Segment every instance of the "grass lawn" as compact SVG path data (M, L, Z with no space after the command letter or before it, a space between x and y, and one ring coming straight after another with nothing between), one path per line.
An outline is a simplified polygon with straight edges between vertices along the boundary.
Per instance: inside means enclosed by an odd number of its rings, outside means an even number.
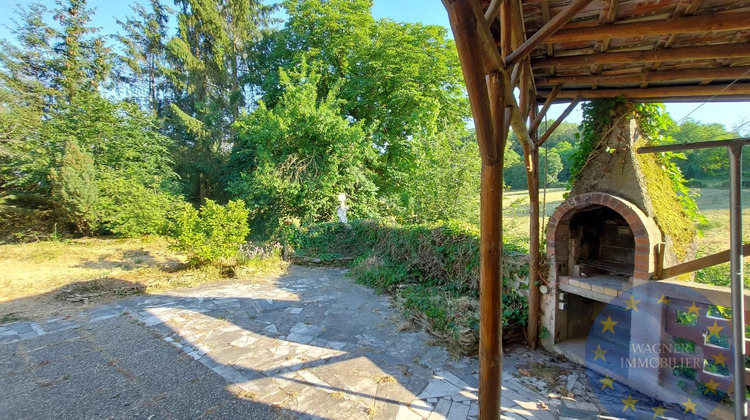
M91 305L105 303L131 295L162 292L173 288L193 286L209 282L227 280L227 277L238 275L242 278L251 278L255 275L267 274L284 269L280 261L255 261L239 270L229 270L214 266L191 268L186 265L186 257L170 249L166 239L157 237L144 237L128 239L106 238L87 238L57 242L53 241L0 245L0 324L20 320L40 320L55 316L71 315ZM76 295L88 297L88 303L71 302L66 299Z

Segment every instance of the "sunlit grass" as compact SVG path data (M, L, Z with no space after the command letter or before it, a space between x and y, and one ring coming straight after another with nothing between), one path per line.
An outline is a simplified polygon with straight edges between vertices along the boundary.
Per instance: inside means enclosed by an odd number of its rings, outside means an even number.
M239 280L279 273L287 266L282 260L279 251L265 257L246 258L232 265L209 265L198 267L190 267L185 256L171 249L167 239L158 237L143 237L129 239L107 238L89 238L61 241L48 241L19 244L0 245L0 324L24 319L39 320L58 315L70 315L89 305L105 303L131 295L160 293L171 289L196 286L229 278ZM87 297L86 304L66 302L66 297L76 295Z

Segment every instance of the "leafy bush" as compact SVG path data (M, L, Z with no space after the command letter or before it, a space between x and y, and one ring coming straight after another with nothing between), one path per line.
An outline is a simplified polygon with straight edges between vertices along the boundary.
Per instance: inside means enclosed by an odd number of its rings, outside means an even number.
M96 208L100 223L99 228L101 232L130 237L153 234L164 235L168 230L170 223L174 221L177 210L185 206L181 196L175 195L157 186L149 187L141 183L119 176L115 173L105 173L100 176L98 180L100 195Z
M243 199L250 209L253 232L266 237L277 234L281 230L280 221L292 216L308 223L334 221L337 197L341 193L348 195L349 218L372 217L376 206L372 167L377 155L362 123L354 123L339 114L339 102L333 91L325 100L319 101L316 83L320 76L311 70L308 74L287 74L283 72L281 81L285 91L280 103L271 110L262 104L252 113L236 123L239 134L230 158L229 170L234 176L230 178L227 190L232 196Z
M176 248L187 253L192 264L201 265L235 257L250 231L247 222L249 212L245 207L243 202L238 200L230 201L226 206L222 206L209 199L198 211L190 204L184 204L182 212L178 215L175 230Z
M472 352L478 342L478 322L479 232L474 226L454 221L428 225L400 225L378 221L355 221L348 226L341 224L323 224L295 230L289 240L296 253L325 260L343 257L355 258L350 274L360 283L373 288L380 293L391 292L400 295L405 312L435 335L445 340L449 346L468 352ZM525 325L528 314L527 297L519 290L524 289L518 280L528 276L528 266L522 254L524 248L513 244L504 244L503 289L503 323L505 327L517 327Z

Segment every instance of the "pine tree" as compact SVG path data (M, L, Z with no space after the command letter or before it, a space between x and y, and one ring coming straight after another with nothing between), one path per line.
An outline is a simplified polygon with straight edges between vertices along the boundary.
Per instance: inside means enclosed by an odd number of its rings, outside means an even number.
M168 39L168 25L170 17L174 13L172 9L162 4L160 0L150 0L150 10L138 3L131 7L136 16L128 16L124 21L116 20L125 33L114 35L115 39L123 46L123 54L118 57L119 66L117 70L118 86L127 89L129 97L141 106L161 115L164 110L165 82L161 69L167 65L166 58L166 43Z
M50 177L56 202L64 217L75 225L80 232L89 233L95 228L96 221L95 208L98 197L98 187L96 181L96 172L91 154L80 148L77 142L71 139L65 143L64 151L58 167L51 170Z
M240 108L245 104L243 72L247 68L248 44L259 36L271 9L254 0L175 0L179 10L177 17L179 29L178 34L167 43L169 66L165 73L172 87L173 99L169 122L172 126L172 133L183 146L178 162L178 171L189 184L191 196L198 202L204 202L206 198L221 199L224 189L221 169L224 165L234 134L232 126L239 116Z
M55 17L62 29L60 39L55 48L60 53L59 66L55 81L65 100L69 103L75 102L77 92L81 90L96 92L106 80L111 69L110 62L111 51L107 48L102 37L97 35L97 30L89 25L93 14L93 10L87 7L87 0L57 0L58 8L55 12Z

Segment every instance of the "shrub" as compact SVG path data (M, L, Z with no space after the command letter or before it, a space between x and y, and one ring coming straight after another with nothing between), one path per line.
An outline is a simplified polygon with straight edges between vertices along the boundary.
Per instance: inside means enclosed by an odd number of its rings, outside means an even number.
M446 341L449 346L467 354L474 351L478 342L478 321L479 233L473 225L453 221L429 225L402 225L371 221L354 221L350 225L336 224L321 224L294 230L288 242L295 248L295 253L324 260L343 257L356 258L350 272L355 281L373 288L378 292L391 292L400 296L401 305L407 314L433 334ZM528 314L527 298L522 290L527 286L521 280L528 276L528 264L522 247L508 243L504 245L503 284L503 325L509 330L518 329L525 325Z
M184 202L180 196L171 194L157 186L149 187L139 182L110 173L103 173L98 179L100 194L96 207L102 233L110 233L129 237L152 234L161 235L166 233L178 210L183 207Z
M222 206L209 199L198 211L190 204L184 204L182 212L178 215L174 232L177 241L176 248L188 254L191 264L200 265L229 259L236 256L250 231L247 222L249 214L242 201L237 200L229 202L226 206Z

